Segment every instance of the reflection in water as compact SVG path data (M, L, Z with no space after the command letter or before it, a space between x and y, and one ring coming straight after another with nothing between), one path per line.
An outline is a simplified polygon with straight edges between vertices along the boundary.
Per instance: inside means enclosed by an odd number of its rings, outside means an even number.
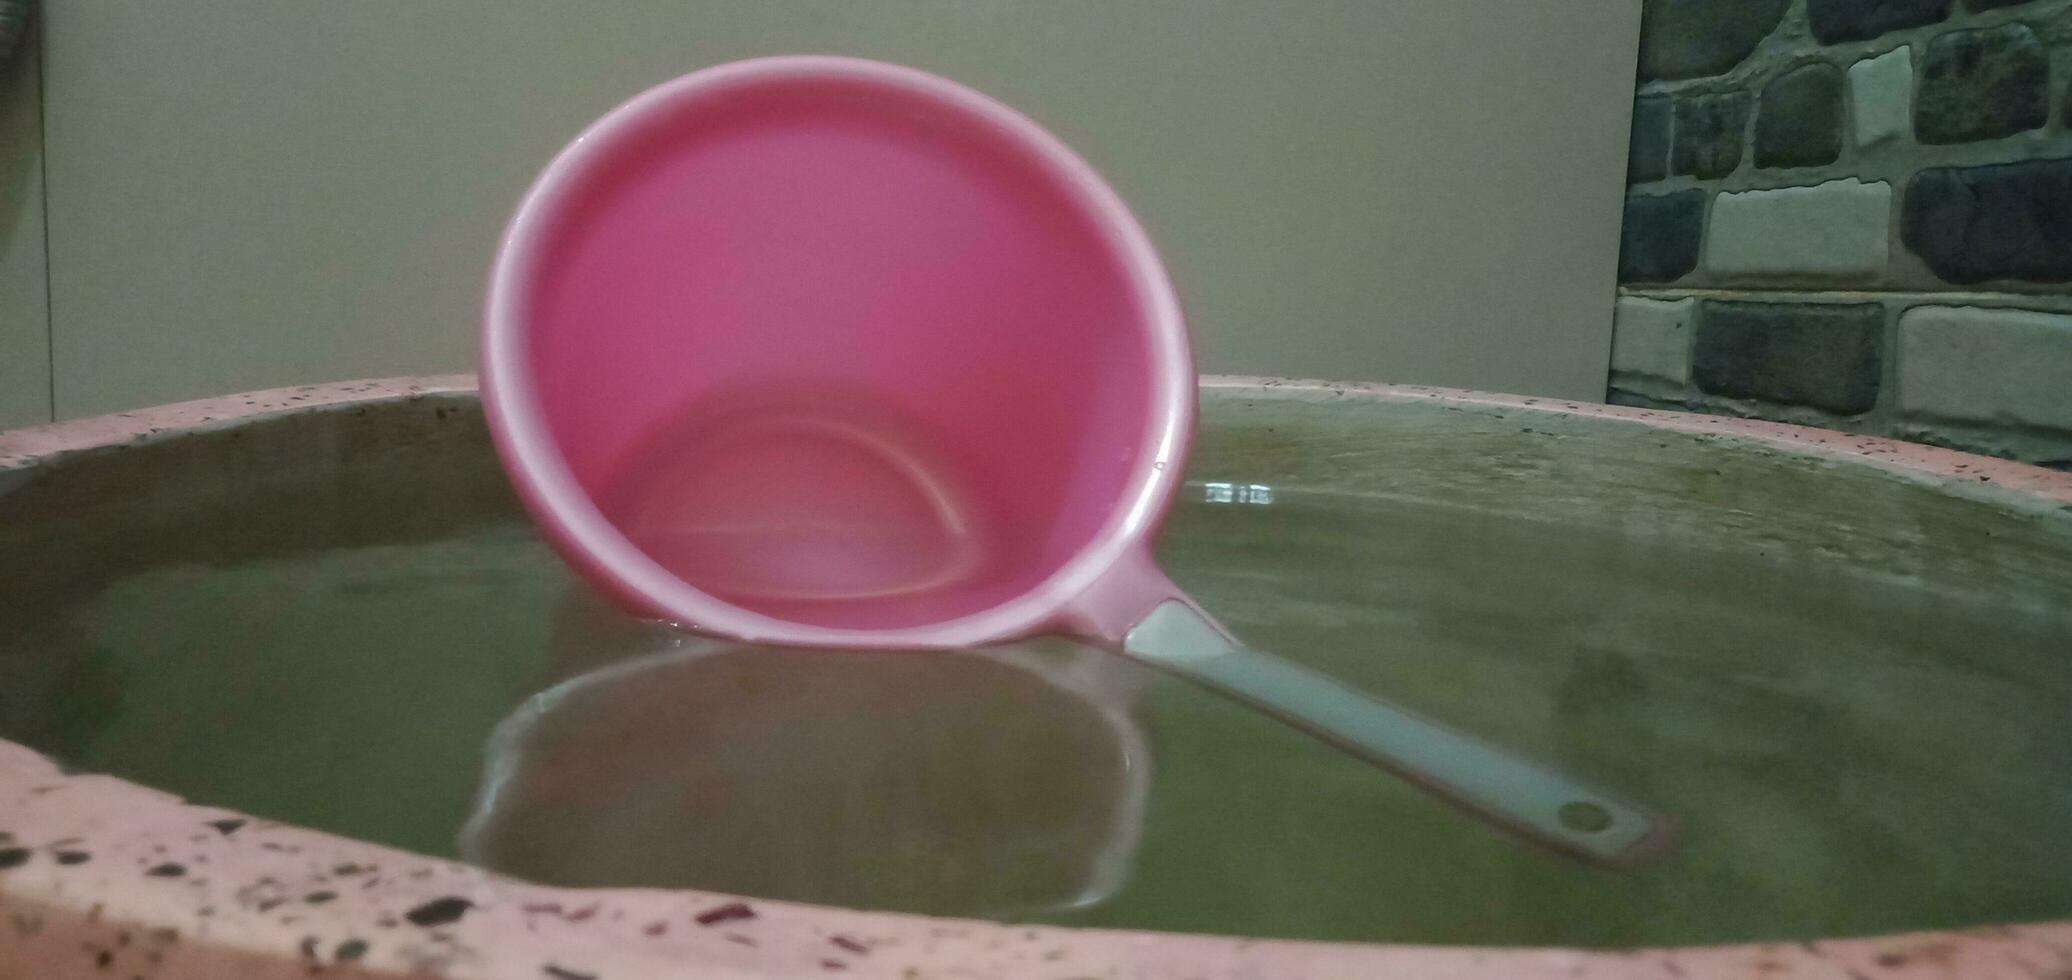
M1148 782L1147 752L1117 689L1100 673L1113 656L1055 641L960 654L908 654L763 648L650 635L664 649L579 673L525 702L493 735L476 811L462 834L461 849L470 860L536 881L569 886L690 887L839 905L962 915L1007 915L1073 907L1102 900L1120 886L1137 840Z
M1271 486L1260 484L1235 483L1222 481L1210 481L1201 484L1203 502L1214 504L1226 504L1233 503L1257 505L1271 505L1274 501L1274 492Z

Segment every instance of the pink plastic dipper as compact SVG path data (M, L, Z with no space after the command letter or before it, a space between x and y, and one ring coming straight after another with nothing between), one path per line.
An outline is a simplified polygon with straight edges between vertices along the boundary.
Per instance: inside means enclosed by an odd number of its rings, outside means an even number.
M1657 851L1658 825L1646 812L1275 657L1245 650L1155 567L1150 541L1180 482L1195 413L1196 380L1179 303L1151 243L1120 199L1085 162L1030 120L984 95L921 71L844 57L780 57L721 65L662 84L608 113L560 153L528 192L502 240L489 287L483 348L482 394L504 464L530 511L569 562L632 610L703 632L760 643L833 648L956 649L1062 630L1256 706L1537 840L1598 862L1624 863Z

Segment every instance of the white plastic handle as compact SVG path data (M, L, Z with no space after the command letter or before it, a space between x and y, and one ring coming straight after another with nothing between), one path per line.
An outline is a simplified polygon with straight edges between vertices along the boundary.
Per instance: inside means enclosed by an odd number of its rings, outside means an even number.
M1251 705L1530 838L1587 860L1628 868L1657 859L1674 849L1668 822L1536 764L1428 720L1286 660L1244 648L1188 603L1174 599L1161 604L1126 634L1123 651L1132 658L1169 671L1213 691Z

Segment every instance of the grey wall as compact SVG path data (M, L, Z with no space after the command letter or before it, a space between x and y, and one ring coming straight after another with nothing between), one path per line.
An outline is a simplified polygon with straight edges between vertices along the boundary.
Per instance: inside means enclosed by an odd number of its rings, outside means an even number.
M524 185L560 144L596 115L645 86L724 59L797 51L850 53L910 63L970 83L1027 111L1089 156L1138 211L1167 256L1195 324L1204 370L1408 381L1593 398L1602 396L1639 0L1524 5L1513 0L874 0L633 0L593 5L554 0L361 0L345 3L214 0L48 0L46 7L50 291L56 414L72 416L240 389L323 379L470 368L479 293L494 236Z
M1611 398L1626 403L1686 407L1892 435L2072 469L2072 0L1648 0L1634 129Z

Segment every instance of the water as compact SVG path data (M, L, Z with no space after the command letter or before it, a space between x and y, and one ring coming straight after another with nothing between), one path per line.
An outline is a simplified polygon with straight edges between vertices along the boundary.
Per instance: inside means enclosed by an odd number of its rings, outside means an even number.
M209 801L440 855L470 849L531 877L580 884L684 884L843 903L1065 923L1349 940L1624 945L1794 938L2072 916L2072 742L2061 730L2072 704L2072 534L2067 521L1935 496L1883 477L1677 437L1636 440L1586 424L1468 413L1358 419L1330 406L1213 404L1185 503L1171 520L1160 559L1181 583L1251 641L1678 815L1686 847L1672 860L1634 875L1595 871L1511 840L1268 718L1114 658L1055 642L964 657L749 651L659 635L588 600L510 507L472 428L378 478L282 470L276 485L126 511L72 511L68 550L0 548L0 588L32 600L0 608L0 732L65 758ZM0 529L25 534L20 494L0 500ZM61 486L51 502L93 497Z
M1053 643L951 656L764 649L683 640L673 651L578 675L527 703L493 737L478 807L460 839L464 856L529 878L573 885L685 885L854 906L1000 916L1037 914L1101 902L1125 880L1141 827L1151 759L1118 686L1096 682L1107 655Z

